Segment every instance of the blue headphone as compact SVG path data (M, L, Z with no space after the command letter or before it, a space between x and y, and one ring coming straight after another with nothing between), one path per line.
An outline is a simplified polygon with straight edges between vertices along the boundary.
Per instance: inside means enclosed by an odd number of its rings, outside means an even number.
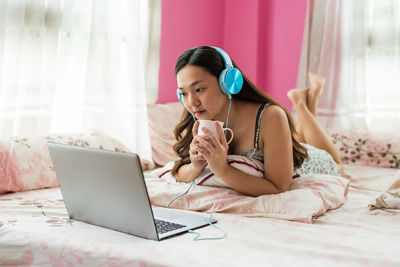
M219 80L219 85L221 89L224 94L228 95L229 99L231 99L231 95L239 93L241 91L243 84L243 77L240 71L236 68L234 68L231 60L227 53L221 49L217 47L211 47L213 48L221 55L224 61L225 65L225 69L220 73ZM180 102L183 104L182 97L178 88L177 90L177 96Z

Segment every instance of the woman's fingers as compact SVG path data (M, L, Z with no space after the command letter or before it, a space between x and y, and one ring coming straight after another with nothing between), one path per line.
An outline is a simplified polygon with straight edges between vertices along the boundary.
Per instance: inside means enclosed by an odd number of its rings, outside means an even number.
M192 161L199 160L205 160L203 156L201 155L200 151L203 151L204 153L204 147L200 144L198 140L195 141L191 143L193 144L190 145L190 149L189 151L190 157ZM199 137L198 135L197 139Z
M217 147L215 146L219 143L218 141L214 136L211 131L206 128L203 128L204 133L208 135L204 136L200 136L203 138L208 142L212 144L214 148L215 147Z
M209 143L211 143L214 149L215 148L220 147L227 148L228 146L227 142L226 141L225 135L222 129L218 123L216 121L217 133L218 136L213 135L206 127L204 130L205 133L208 134L207 138L209 139Z
M200 155L194 155L191 157L191 161L205 161L205 159L202 155L198 154Z
M228 146L227 141L226 143L226 138L224 133L223 130L218 123L216 123L217 125L217 131L219 138L220 143L225 147Z
M208 150L213 150L211 149L215 148L215 145L213 144L212 137L200 137L202 138L198 138L198 143L197 147L204 148Z
M199 121L197 120L194 124L193 128L192 129L192 133L193 137L196 137L198 135L198 131Z

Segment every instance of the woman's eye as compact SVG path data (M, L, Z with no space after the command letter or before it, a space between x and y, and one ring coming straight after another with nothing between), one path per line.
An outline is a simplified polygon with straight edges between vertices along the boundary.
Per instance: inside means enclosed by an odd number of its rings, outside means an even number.
M180 94L181 96L185 96L185 93L181 92Z
M204 88L198 88L197 87L196 92L200 92L204 90Z

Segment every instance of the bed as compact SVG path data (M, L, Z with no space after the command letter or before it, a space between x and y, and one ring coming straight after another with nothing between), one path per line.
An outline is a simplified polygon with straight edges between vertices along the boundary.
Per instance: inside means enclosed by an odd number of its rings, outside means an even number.
M73 221L68 218L62 196L51 170L43 167L49 165L42 145L45 140L71 142L78 145L101 146L105 149L125 151L125 147L116 140L96 131L85 134L47 137L39 142L19 139L18 145L30 145L30 149L44 152L32 152L29 167L7 175L22 175L27 182L10 187L12 192L0 194L0 266L222 266L304 266L400 266L400 208L381 208L375 201L400 179L396 158L399 156L398 144L390 138L390 150L382 136L374 139L369 133L362 135L358 133L346 134L338 131L330 132L337 145L346 164L345 169L351 178L304 177L293 192L308 192L310 196L319 195L312 203L319 203L315 210L303 208L309 204L301 198L294 198L290 203L276 205L278 196L258 200L257 205L262 205L266 212L234 204L245 200L233 191L225 188L198 185L172 206L184 212L215 217L218 221L217 225L228 234L224 239L195 241L195 235L189 233L158 242L144 239L77 221ZM180 110L176 103L167 105L154 105L149 107L149 124L155 161L158 165L157 169L145 171L145 176L152 204L165 206L172 197L186 188L188 184L175 184L162 175L168 168L168 163L174 155L162 152L172 144L167 129L170 125L162 125L166 120L152 115L159 114L171 116ZM221 237L221 230L209 226L198 230L202 237ZM11 154L4 153L0 160L4 163L5 156L12 158ZM257 199L253 198L249 201L251 208ZM14 158L27 153L17 153ZM196 198L204 200L196 203ZM315 179L314 183L306 182Z

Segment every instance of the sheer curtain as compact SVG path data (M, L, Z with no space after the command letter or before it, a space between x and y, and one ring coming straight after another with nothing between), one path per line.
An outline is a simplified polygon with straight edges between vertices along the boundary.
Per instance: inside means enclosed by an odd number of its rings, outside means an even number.
M150 56L149 47L158 46L150 43L150 39L159 43L159 38L154 38L154 32L159 32L160 14L153 10L160 10L160 0L133 1L127 0L98 0L94 1L68 0L0 0L0 138L18 135L76 132L89 128L97 128L122 141L133 150L139 152L143 158L151 159L151 151L147 127L146 106L146 76L149 69L157 71L158 58ZM152 77L157 77L159 73L154 73Z
M351 129L364 129L375 131L391 132L400 130L400 67L400 2L395 0L367 0L335 1L315 0L309 2L298 81L298 87L307 86L305 74L309 71L316 72L327 77L327 81L319 105L319 120L324 127L329 127Z

